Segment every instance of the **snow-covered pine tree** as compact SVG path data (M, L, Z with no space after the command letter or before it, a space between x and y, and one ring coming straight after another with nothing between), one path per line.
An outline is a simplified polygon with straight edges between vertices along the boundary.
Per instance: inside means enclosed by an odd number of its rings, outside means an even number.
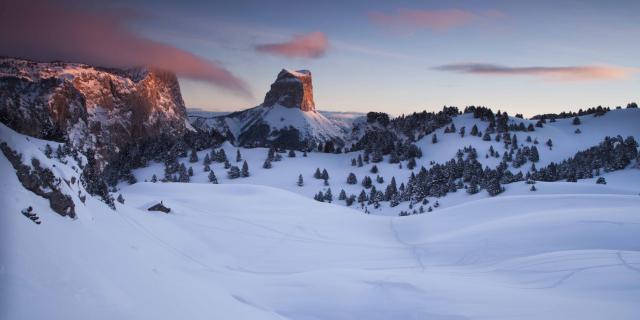
M474 124L471 130L470 134L473 136L477 136L478 134L478 128L476 124Z
M289 149L288 157L292 158L296 157L295 151L292 149L290 151Z
M432 143L435 144L438 142L437 136L435 132L432 136Z
M370 168L370 172L374 174L378 173L378 169L377 165L373 165L371 169Z
M345 200L347 199L346 192L342 189L339 194L338 200Z
M247 161L245 160L243 163L241 173L242 177L249 177L249 170Z
M572 123L574 125L580 125L581 123L581 122L580 118L576 116L573 120Z
M303 177L300 173L298 179L297 184L300 188L301 187L304 185Z
M333 200L333 198L332 193L330 188L328 188L326 192L324 194L324 198L323 198L325 202L327 202L331 203Z
M354 173L350 173L347 178L347 183L353 185L353 184L357 184L357 178L355 174Z
M240 168L236 166L231 166L228 172L227 172L229 179L235 179L240 177Z
M236 162L240 162L242 161L242 157L239 149L237 149L236 158Z
M326 169L323 169L321 176L322 179L326 181L327 180L329 179L329 175Z
M362 204L368 200L368 198L366 192L363 190L362 190L358 197L358 202Z
M322 178L322 174L319 169L320 168L317 168L313 176L316 179L320 179Z
M213 170L211 170L208 175L209 182L214 184L218 184L217 178Z
M263 168L265 169L269 169L272 168L271 160L269 158L265 159L265 160L263 164Z

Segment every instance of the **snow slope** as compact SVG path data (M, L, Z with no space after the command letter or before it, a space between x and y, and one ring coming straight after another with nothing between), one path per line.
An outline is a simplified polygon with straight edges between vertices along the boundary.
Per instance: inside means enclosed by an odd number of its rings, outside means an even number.
M367 216L341 206L321 203L278 189L253 185L167 184L138 183L122 190L127 202L114 212L90 198L78 211L78 219L71 221L48 211L46 204L22 189L2 158L0 167L8 182L0 186L4 214L0 216L3 238L0 283L3 289L2 319L66 318L119 319L157 318L222 319L466 319L497 318L542 319L636 319L640 314L636 304L640 291L640 221L638 196L533 195L496 197L449 208L433 214L408 217ZM43 219L43 225L36 225L19 214L19 209L31 203ZM172 210L171 214L149 213L145 209L149 203L162 199Z
M608 185L596 185L593 181L537 183L538 192L530 192L525 184L509 184L505 193L489 199L484 192L473 196L460 192L439 199L442 206L431 213L406 217L390 216L402 208L380 210L389 216L366 215L344 206L313 201L308 197L322 187L322 182L311 177L316 166L328 168L335 197L348 171L355 171L360 179L369 168L350 167L350 155L310 153L308 157L285 158L268 170L260 168L267 149L242 149L243 157L248 159L252 176L228 181L219 163L212 166L222 184L208 184L199 164L191 183L140 183L120 188L126 202L114 211L90 196L84 204L76 200L76 220L59 216L48 208L48 202L23 189L6 157L0 155L0 202L4 208L0 218L0 319L141 319L355 319L639 319L637 303L640 293L640 170L630 169L606 174ZM34 157L66 178L77 175L72 159L67 166L42 154L46 142L18 134L0 125L1 138L28 158ZM467 142L451 134L428 150L419 162L426 165L452 144ZM385 178L410 172L385 162L378 164ZM43 223L38 225L21 215L19 211L31 204ZM173 211L169 214L147 212L146 208L160 199ZM141 181L163 168L157 164L134 172ZM580 137L555 144L572 149L591 142ZM618 123L618 132L638 137L637 128ZM305 188L294 185L299 172L304 172ZM73 196L84 188L74 183L66 188ZM226 144L227 153L233 161L236 148ZM563 123L559 121L555 136L560 141ZM583 119L583 135L590 131L588 119ZM593 134L594 144L602 139ZM631 112L623 118L634 119ZM468 141L482 141L475 136Z

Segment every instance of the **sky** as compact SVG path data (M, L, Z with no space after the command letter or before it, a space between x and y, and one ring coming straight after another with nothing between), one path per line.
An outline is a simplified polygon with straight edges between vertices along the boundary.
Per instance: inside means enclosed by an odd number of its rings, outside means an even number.
M640 100L640 18L640 1L304 1L162 1L145 1L7 0L0 4L0 55L25 57L38 60L61 60L119 67L147 64L173 71L179 76L183 97L188 107L219 111L239 110L259 105L281 68L311 70L317 109L335 111L381 111L396 115L424 110L433 111L448 106L480 105L526 115L573 110L601 105L613 107Z

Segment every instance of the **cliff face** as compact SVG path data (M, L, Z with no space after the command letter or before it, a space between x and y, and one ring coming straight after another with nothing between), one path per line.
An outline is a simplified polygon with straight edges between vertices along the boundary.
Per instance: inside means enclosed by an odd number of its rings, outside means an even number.
M81 64L56 62L44 63L8 58L0 58L0 121L21 133L40 138L59 141L67 141L79 149L95 148L100 157L107 160L122 147L128 143L141 139L153 138L161 134L170 135L180 135L187 129L186 110L175 75L165 72L139 68L126 70L98 68Z
M277 104L289 108L298 108L303 111L315 111L315 104L313 98L313 89L311 72L307 70L291 71L284 69L278 74L276 81L271 86L270 91L266 94L263 105L269 107Z

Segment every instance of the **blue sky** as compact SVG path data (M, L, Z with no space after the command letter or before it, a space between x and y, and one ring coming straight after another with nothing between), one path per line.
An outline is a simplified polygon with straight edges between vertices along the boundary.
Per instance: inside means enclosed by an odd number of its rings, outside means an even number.
M529 115L601 105L614 106L640 100L639 52L640 48L640 1L297 1L131 1L111 2L108 8L130 12L132 17L126 19L126 28L135 35L172 46L210 62L238 81L230 86L215 76L213 81L191 70L179 75L184 99L188 106L212 110L237 110L258 105L281 68L312 70L316 104L320 109L342 111L383 111L396 115L425 109L436 110L445 105L479 105ZM325 42L315 54L278 53L281 48L290 48L296 37L303 37L321 34ZM66 2L72 6L102 10L105 3ZM276 46L272 51L256 49L265 46Z

